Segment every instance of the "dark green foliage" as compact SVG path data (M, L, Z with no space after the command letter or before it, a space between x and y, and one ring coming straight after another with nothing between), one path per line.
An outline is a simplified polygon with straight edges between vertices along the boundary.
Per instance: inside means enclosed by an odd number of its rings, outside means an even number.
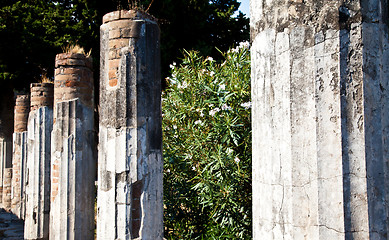
M54 58L57 53L61 52L61 48L69 44L79 44L87 50L93 49L92 53L96 69L98 69L99 59L99 29L103 14L119 9L127 9L131 6L137 6L154 15L159 21L161 28L161 47L163 76L168 74L168 64L181 55L180 49L195 49L206 55L215 55L215 46L224 51L236 43L249 38L248 29L248 20L242 15L232 17L233 13L238 9L239 5L236 0L214 0L210 2L206 0L154 0L150 6L151 0L141 0L137 1L121 0L98 1L92 0L28 0L17 1L11 0L1 0L0 5L0 82L13 80L17 89L28 88L28 83L39 80L42 73L46 73L49 77L53 77Z
M55 55L61 52L61 48L70 43L77 43L88 49L98 45L94 42L98 39L97 25L95 19L97 17L96 10L91 9L86 0L72 1L54 1L33 0L29 1L1 1L0 6L0 42L0 77L0 81L13 80L14 84L17 89L27 89L29 83L40 80L41 74L46 74L50 77L53 77L54 61Z
M168 80L170 86L163 96L164 164L165 238L170 239L251 239L251 151L250 54L245 43L225 54L223 63L219 64L211 58L204 58L195 52L187 52L181 66L172 66L172 75Z
M155 0L150 8L150 13L157 17L160 21L162 47L161 45L163 75L165 76L168 71L167 65L176 60L181 54L182 49L193 50L199 51L202 54L216 57L220 56L216 50L217 48L225 52L230 47L242 41L249 39L249 21L242 14L235 17L231 17L239 7L237 0L215 0L211 1L207 0ZM144 2L147 7L150 0Z

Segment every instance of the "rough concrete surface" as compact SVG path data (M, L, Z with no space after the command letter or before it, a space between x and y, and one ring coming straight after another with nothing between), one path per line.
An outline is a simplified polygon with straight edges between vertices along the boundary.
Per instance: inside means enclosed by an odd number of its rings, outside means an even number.
M389 61L388 50L387 1L294 1L290 2L251 0L252 76L253 126L253 239L387 239L388 229L388 168L387 163L388 113Z

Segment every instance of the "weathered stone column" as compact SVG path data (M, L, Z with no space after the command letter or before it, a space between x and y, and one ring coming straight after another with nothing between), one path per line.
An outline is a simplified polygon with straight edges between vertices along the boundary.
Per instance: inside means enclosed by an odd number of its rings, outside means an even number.
M163 166L161 150L162 145L161 122L161 93L159 35L159 28L155 21L148 15L134 11L116 11L105 15L101 29L101 60L100 83L99 160L98 171L98 198L97 239L163 239L163 229L162 170Z
M4 90L0 92L0 97L0 207L2 207L3 191L3 181L4 171L5 165L12 166L13 137L14 129L14 108L15 102L13 89L14 89L12 82L14 81L0 81L0 89Z
M3 201L3 183L5 166L8 165L8 166L12 164L12 141L9 140L5 138L0 138L0 202L2 205Z
M380 0L362 1L358 0L344 1L275 1L251 0L253 131L253 239L388 239L389 181L388 161L389 157L388 139L389 133L389 98L388 2Z
M94 239L94 211L96 164L94 122L93 99L93 79L91 59L82 54L74 53L65 53L56 55L56 63L54 87L54 124L52 133L51 162L51 198L50 221L50 239Z
M51 83L33 83L31 86L31 110L28 121L28 157L26 169L27 175L25 185L25 193L26 199L25 208L26 214L25 218L24 239L49 239L49 223L50 201L50 196L51 144L51 133L53 126L53 103L54 85Z
M22 185L21 176L24 169L25 163L27 159L27 126L28 116L30 108L30 100L29 95L18 95L17 94L15 104L14 130L13 139L13 151L12 166L9 166L10 170L6 169L9 167L6 164L5 169L6 167L3 183L4 188L3 201L4 208L7 210L12 210L12 212L19 217L22 217L21 210L21 205ZM6 178L10 177L10 179Z
M24 205L22 208L23 203L22 199L25 197L23 196L24 190L24 178L25 166L27 159L27 131L22 132L15 132L13 138L14 139L13 146L13 165L11 174L12 178L12 183L11 181L12 186L11 203L11 211L18 217L24 219Z

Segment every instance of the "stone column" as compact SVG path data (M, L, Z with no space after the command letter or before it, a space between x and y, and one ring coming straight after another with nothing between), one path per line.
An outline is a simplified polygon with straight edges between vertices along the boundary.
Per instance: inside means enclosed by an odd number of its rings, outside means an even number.
M13 143L13 165L11 173L12 180L11 185L12 183L11 204L11 211L19 218L24 219L25 212L24 201L23 203L24 195L24 184L25 180L24 177L25 169L27 158L27 130L22 132L15 132L13 135L14 142Z
M161 123L161 90L159 36L159 28L156 22L148 15L134 11L118 11L109 13L104 16L101 28L101 47L99 143L97 233L97 239L163 239L163 228L162 171L163 165L161 149L162 144Z
M0 201L1 205L3 202L3 183L5 167L8 163L9 166L11 161L12 164L12 141L9 140L5 138L0 138Z
M388 177L389 99L388 2L383 0L319 1L311 0L301 1L251 0L252 75L253 125L253 239L388 239L389 186Z
M53 125L53 103L54 85L51 83L33 83L31 86L31 110L28 121L28 157L26 169L25 194L26 198L25 207L26 214L25 218L24 239L49 239L49 223L50 201L50 197L51 143L51 133Z
M51 198L50 221L50 239L94 239L94 211L96 166L94 122L93 99L93 84L92 61L83 54L71 53L65 53L56 55L56 64L54 86L54 124L52 133L51 162Z
M12 81L2 81L0 84L0 89L2 89L0 96L0 207L2 207L3 191L3 183L4 169L5 165L12 166L13 137L14 129L14 108L15 102L13 90L14 88Z
M28 116L30 108L30 100L29 95L17 95L15 105L14 127L13 142L13 152L12 165L9 166L5 165L5 173L3 183L4 190L3 197L3 205L6 210L12 210L12 212L20 218L22 214L21 213L21 193L22 189L21 184L21 173L23 170L27 157L27 126ZM9 177L11 179L6 179Z

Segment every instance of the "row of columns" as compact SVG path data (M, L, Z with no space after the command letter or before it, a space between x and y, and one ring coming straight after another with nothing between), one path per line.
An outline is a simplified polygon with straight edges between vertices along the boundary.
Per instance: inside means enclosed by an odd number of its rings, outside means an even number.
M56 55L54 83L31 83L31 94L17 95L15 106L15 127L13 137L13 145L5 141L0 142L1 164L0 171L1 183L0 190L1 200L4 208L25 220L24 239L95 239L95 211L97 159L99 159L97 189L97 239L163 239L162 168L161 91L160 80L159 29L152 17L142 12L121 10L105 15L101 29L101 57L98 152L96 143L97 137L94 122L94 104L92 60L82 53L65 53ZM13 156L9 158L10 152L13 148Z
M387 143L389 130L388 113L389 60L388 53L388 2L383 0L361 1L276 1L251 0L253 132L253 239L386 239L388 234L388 158ZM158 29L153 19L142 13L131 11L118 11L105 16L101 28L101 52L99 122L97 229L97 239L162 239L162 162L161 155L159 53ZM51 135L50 210L49 232L52 239L92 239L91 221L93 204L89 195L94 187L87 175L94 179L94 167L86 169L86 165L94 163L93 142L92 103L83 98L89 82L83 82L87 61L78 55L58 56L55 87L64 86L64 97L55 102ZM9 140L0 143L1 154L2 202L4 206L19 208L8 199L13 190L21 191L23 184L10 187ZM23 168L22 157L15 158L15 176L26 176L26 193L31 186L43 180L29 179L36 167L29 163L32 154L27 149L27 170L31 166L34 170L16 173ZM27 128L28 141L41 141L32 136L40 131ZM33 211L32 220L45 219ZM44 209L42 216L48 213L43 203L38 209ZM50 116L50 111L42 111L38 114ZM39 194L47 194L47 190L38 190ZM26 194L27 204L31 194ZM41 238L37 235L26 239ZM43 159L33 163L45 163Z

